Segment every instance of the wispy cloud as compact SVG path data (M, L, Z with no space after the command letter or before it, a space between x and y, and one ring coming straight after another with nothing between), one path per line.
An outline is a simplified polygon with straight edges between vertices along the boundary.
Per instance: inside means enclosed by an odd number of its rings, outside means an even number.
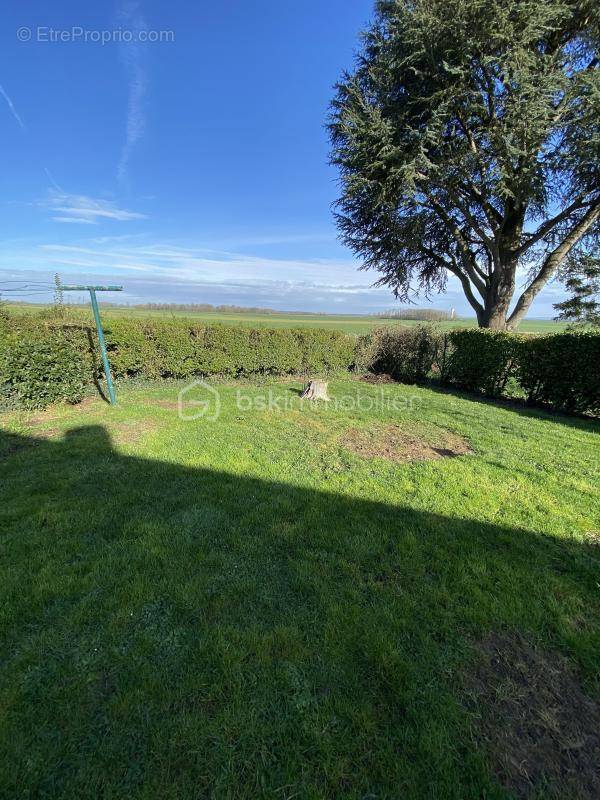
M123 283L126 289L118 299L123 302L207 302L215 304L228 303L251 306L257 305L289 310L322 311L357 313L381 311L396 305L388 289L372 285L377 274L357 272L357 262L350 259L305 259L266 258L255 255L216 250L202 245L151 240L144 234L144 242L135 234L115 237L83 237L68 244L49 243L24 247L22 242L9 243L0 254L0 280L19 278L51 281L51 276L58 271L72 282L108 282ZM448 309L454 306L460 314L471 314L457 279L450 278L446 292L435 299L434 307ZM537 315L552 316L552 305L561 290L553 287L553 292L540 296L535 311Z
M267 258L245 253L214 250L210 248L194 246L189 247L175 246L169 242L107 242L105 246L100 246L92 239L70 244L47 244L39 246L39 252L44 253L50 269L60 266L71 271L109 272L123 280L154 282L156 286L174 282L187 287L193 297L202 297L207 291L215 298L220 291L227 297L233 292L248 296L248 305L250 296L279 298L289 307L297 301L297 297L322 297L340 304L351 297L367 297L375 293L380 299L390 293L385 290L374 290L371 286L373 278L357 271L353 260L312 260Z
M146 22L140 10L139 3L132 2L124 4L118 15L119 23L133 32L133 41L122 44L120 50L129 83L126 129L126 134L117 171L118 180L124 185L129 181L129 163L136 144L142 136L145 126L144 101L147 89L147 78L143 50L138 40L138 33L147 29Z
M25 131L25 126L22 119L16 110L15 106L10 97L0 83L0 95L6 100L8 107L14 118L20 127Z
M18 113L12 100L2 85L0 83L0 95L5 99L9 109L14 118L22 130L26 132L26 128L22 119ZM46 176L53 189L58 192L63 192L62 187L56 182L49 169L44 166L43 169Z
M82 195L69 194L64 192L52 191L48 200L43 202L54 214L52 218L56 222L78 224L96 224L102 220L128 221L146 218L145 214L121 208L114 202Z
M96 224L93 220L84 218L71 217L65 216L54 216L51 220L64 223L85 224Z
M47 167L44 167L44 171L48 179L54 190L60 193L64 193L64 191L60 185L56 182L50 171Z

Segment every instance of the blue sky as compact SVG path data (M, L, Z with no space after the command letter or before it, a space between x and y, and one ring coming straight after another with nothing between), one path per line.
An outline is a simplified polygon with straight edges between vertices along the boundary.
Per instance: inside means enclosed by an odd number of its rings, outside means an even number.
M327 165L328 141L324 126L334 83L353 59L359 32L371 18L372 0L306 0L297 4L271 0L202 2L145 0L128 3L29 0L4 7L0 50L1 210L0 288L20 285L9 281L50 281L57 270L66 281L114 281L126 286L120 301L210 302L268 306L281 309L363 313L394 307L389 291L371 287L378 275L359 271L357 261L338 243L330 209L336 195L336 173ZM451 281L447 295L434 299L433 306L471 313L457 286ZM552 316L552 303L564 294L553 285L537 300L531 316Z

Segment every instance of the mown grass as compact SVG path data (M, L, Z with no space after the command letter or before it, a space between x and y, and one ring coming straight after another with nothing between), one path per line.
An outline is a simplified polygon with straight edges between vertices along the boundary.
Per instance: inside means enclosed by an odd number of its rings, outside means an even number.
M197 323L237 325L254 327L283 328L314 327L338 330L348 333L360 334L385 325L396 325L411 326L425 323L413 320L396 320L384 319L374 316L319 314L274 313L270 314L245 313L203 312L192 313L188 312L158 310L154 311L123 306L104 306L103 317L108 319L112 316L143 319L152 318L170 319L168 318L189 319ZM519 333L556 333L565 329L566 323L537 319L525 320L519 325ZM18 304L6 304L7 309L13 313L38 313L48 309L48 306L32 304ZM475 317L436 323L443 330L477 326ZM76 312L92 320L91 311L75 307Z
M464 678L477 658L474 644L492 632L513 632L565 654L580 671L586 692L598 694L598 560L591 533L600 529L598 423L491 404L428 389L345 380L330 383L331 404L300 405L296 383L220 385L220 418L182 422L176 411L177 385L119 388L119 406L110 407L97 400L35 414L3 414L0 441L1 530L0 797L95 798L502 798L508 796L494 776L491 755L477 736L478 711L465 703ZM342 446L346 431L393 424L432 433L444 428L468 439L474 454L412 464L362 458Z

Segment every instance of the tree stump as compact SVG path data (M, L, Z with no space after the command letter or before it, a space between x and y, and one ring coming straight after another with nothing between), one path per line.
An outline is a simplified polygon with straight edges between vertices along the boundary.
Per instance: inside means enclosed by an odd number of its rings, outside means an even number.
M301 396L302 399L330 401L327 392L327 382L322 380L311 380L303 390Z

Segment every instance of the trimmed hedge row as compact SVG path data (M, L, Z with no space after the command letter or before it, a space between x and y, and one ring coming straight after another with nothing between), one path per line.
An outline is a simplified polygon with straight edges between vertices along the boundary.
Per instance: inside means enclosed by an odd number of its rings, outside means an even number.
M528 401L533 404L547 404L554 408L570 413L589 413L600 415L600 333L587 332L575 333L566 332L561 334L536 338L532 337L521 343L517 366L517 378L527 397Z
M373 372L386 373L395 379L410 383L420 383L425 381L431 372L437 356L440 344L440 335L432 325L423 325L412 327L401 328L393 327L384 327L374 332L371 337L371 362L370 367Z
M419 326L412 328L383 328L361 338L358 349L363 355L363 362L373 372L388 373L397 380L413 383L422 383L433 377L445 384L493 397L504 396L510 387L533 405L546 405L563 412L600 414L600 332L586 331L561 333L542 336L521 336L505 332L482 329L460 329L445 333L430 326Z
M410 328L390 327L377 330L363 338L369 340L371 356L369 367L371 371L390 374L395 379L410 383L421 383L432 377L464 389L493 396L501 395L514 371L514 367L521 341L519 337L503 332L479 329L461 329L445 333L430 325L422 325ZM362 348L365 352L370 349L364 341Z
M130 320L112 320L107 324L106 337L111 364L116 376L138 376L152 378L183 378L195 375L209 376L213 375L238 377L256 374L281 375L305 372L322 373L350 369L354 359L354 339L340 332L317 329L277 329L237 327L223 325L196 326L179 322L142 322Z
M430 325L410 327L385 327L365 336L353 337L340 332L320 329L277 329L195 325L185 321L158 321L110 319L104 325L112 371L115 377L184 378L195 376L245 377L255 375L321 374L352 370L388 373L397 380L421 384L432 378L453 386L495 397L515 388L530 404L543 404L564 412L600 414L600 332L563 333L536 337L479 329L460 329L445 333ZM40 408L57 401L78 402L90 383L102 376L94 332L87 324L26 316L0 317L0 400L4 403Z
M317 329L255 329L222 325L198 326L179 321L150 321L110 319L105 323L105 335L112 372L115 377L168 378L186 378L194 375L239 377L255 375L319 374L351 369L355 356L355 339L340 332ZM0 394L4 400L30 407L42 407L59 400L78 402L86 386L102 374L95 342L95 331L80 323L67 323L22 316L2 320L0 324Z
M522 344L520 337L499 331L480 329L464 329L450 332L446 336L444 361L440 365L440 374L443 381L465 389L496 397L500 396L504 393L510 378L514 376L515 367Z
M495 397L503 396L510 380L522 392L530 405L544 405L569 413L600 414L600 332L585 331L561 333L541 336L520 336L504 332L474 329L451 332L446 335L449 341L449 353L442 379L447 383Z
M42 408L56 402L79 402L94 374L93 358L90 353L88 340L83 331L28 325L21 327L0 323L0 400L4 404L34 408Z

